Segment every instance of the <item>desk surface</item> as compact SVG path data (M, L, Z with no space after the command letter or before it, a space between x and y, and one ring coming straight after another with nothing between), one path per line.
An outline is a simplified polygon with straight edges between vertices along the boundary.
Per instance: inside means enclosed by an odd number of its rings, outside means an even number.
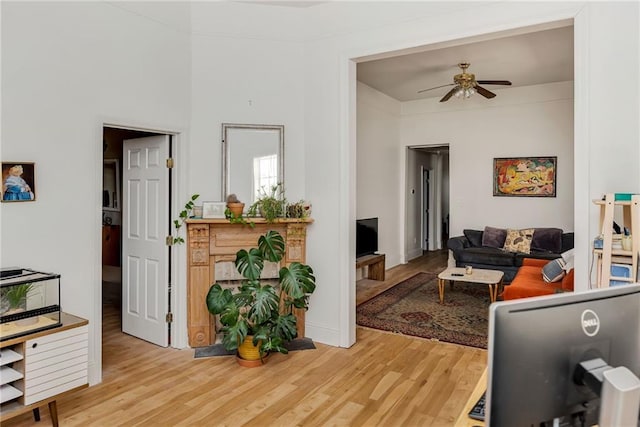
M485 424L484 422L472 419L467 416L469 412L481 396L483 392L485 392L487 385L487 371L486 368L482 375L478 381L468 400L458 418L455 423L455 427L461 427L484 426Z

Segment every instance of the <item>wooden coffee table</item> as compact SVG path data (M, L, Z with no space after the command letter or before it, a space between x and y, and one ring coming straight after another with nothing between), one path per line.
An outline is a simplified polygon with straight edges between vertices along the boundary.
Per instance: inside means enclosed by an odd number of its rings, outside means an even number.
M473 268L471 274L465 274L465 267L451 267L438 274L438 286L440 302L442 305L444 301L444 292L446 281L455 282L453 281L472 283L489 286L490 302L495 302L497 298L499 286L501 285L504 273L498 270L493 270Z

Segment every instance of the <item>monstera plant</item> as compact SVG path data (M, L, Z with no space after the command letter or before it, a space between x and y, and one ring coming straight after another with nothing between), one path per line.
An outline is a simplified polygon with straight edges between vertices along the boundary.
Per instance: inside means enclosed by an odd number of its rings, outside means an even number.
M237 251L235 265L243 280L235 293L215 283L210 287L206 300L209 312L220 317L223 346L228 350L236 350L245 342L249 342L258 349L260 358L270 352L287 353L286 343L297 337L296 318L292 309L307 309L309 297L314 291L316 286L312 268L305 264L294 262L287 267L280 268L278 282L276 286L260 277L266 261L279 262L283 259L285 252L285 242L282 236L276 231L271 230L259 238L257 248ZM241 358L243 353L239 351Z

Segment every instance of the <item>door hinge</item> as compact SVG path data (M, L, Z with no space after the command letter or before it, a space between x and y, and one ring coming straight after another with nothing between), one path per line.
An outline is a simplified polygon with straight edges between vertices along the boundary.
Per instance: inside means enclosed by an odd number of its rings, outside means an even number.
M171 246L173 245L173 241L174 241L172 236L170 235L166 237L166 246Z
M173 321L173 314L170 312L166 314L166 323L172 323Z
M167 158L166 161L166 167L170 169L174 167L174 162L173 158Z

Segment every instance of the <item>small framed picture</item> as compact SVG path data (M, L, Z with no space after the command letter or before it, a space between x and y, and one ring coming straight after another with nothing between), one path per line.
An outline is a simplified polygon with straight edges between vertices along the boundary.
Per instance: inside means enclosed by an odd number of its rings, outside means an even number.
M2 202L34 201L36 196L35 183L35 163L31 162L1 162L2 178L1 192L2 196Z
M203 210L202 214L202 218L206 219L209 218L225 218L226 202L203 202L202 209Z

